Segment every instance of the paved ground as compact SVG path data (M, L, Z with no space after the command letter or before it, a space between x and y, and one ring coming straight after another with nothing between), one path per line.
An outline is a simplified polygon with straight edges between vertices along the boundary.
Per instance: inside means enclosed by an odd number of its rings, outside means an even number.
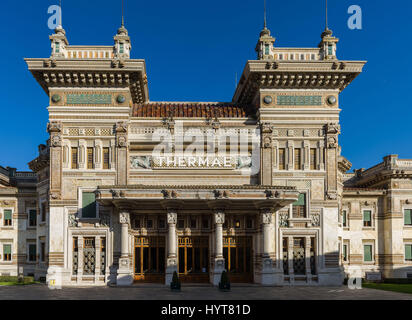
M178 293L172 293L169 288L165 287L145 285L128 288L104 287L74 288L70 287L59 290L51 290L45 285L33 285L29 286L22 286L0 287L0 300L44 300L48 299L53 300L58 300L62 299L71 300L178 300L412 300L412 295L371 289L351 290L346 287L337 288L317 287L281 287L234 286L231 292L227 293L220 292L216 288L208 286L187 286L182 288L182 292Z

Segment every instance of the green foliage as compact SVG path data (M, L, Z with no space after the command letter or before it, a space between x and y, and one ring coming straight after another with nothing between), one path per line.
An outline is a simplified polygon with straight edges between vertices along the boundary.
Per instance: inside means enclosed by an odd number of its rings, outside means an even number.
M21 284L19 285L31 284L35 283L34 278L32 277L27 277L9 276L0 276L0 284L7 285L16 285Z
M412 284L399 284L379 283L364 283L362 286L365 288L382 290L389 291L404 293L412 294Z

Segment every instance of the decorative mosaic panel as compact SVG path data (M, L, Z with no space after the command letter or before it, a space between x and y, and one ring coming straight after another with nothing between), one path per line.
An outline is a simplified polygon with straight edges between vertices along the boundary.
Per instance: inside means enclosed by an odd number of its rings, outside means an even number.
M290 105L301 106L315 106L322 105L322 96L277 96L277 104L280 105L285 105L292 106Z
M108 94L67 94L66 97L66 102L69 106L70 104L77 105L88 105L111 104L112 102L112 95Z

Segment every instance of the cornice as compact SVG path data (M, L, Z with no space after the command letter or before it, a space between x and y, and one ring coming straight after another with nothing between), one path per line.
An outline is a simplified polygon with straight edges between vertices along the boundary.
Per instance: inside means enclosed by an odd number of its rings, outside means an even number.
M233 98L234 102L247 105L251 104L259 89L333 89L342 91L361 73L366 61L293 61L265 60L259 61L248 61L245 68L242 76Z
M66 87L79 88L85 87L100 88L110 88L117 87L124 88L129 87L132 97L134 103L143 103L149 100L145 61L141 60L127 59L120 62L116 60L106 59L46 59L25 59L29 69L48 96L50 88L62 88Z

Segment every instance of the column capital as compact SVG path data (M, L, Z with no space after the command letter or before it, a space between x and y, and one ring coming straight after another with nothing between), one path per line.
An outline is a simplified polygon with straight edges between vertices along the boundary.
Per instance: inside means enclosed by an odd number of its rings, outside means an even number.
M224 210L222 210L216 209L214 213L214 216L215 224L224 224L225 222L225 215Z
M130 224L130 213L127 211L122 210L122 211L119 212L119 220L120 224Z
M168 224L176 224L177 222L177 210L173 209L167 209L167 220Z
M267 211L261 212L261 216L262 224L272 224L273 220L273 215L272 211L268 210L270 211Z

